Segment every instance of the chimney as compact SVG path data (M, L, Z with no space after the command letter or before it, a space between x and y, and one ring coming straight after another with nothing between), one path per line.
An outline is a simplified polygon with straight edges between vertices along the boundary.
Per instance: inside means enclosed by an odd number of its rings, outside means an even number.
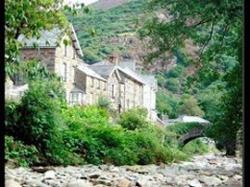
M109 60L112 64L117 65L118 65L119 61L118 55L116 54L112 54L109 58Z

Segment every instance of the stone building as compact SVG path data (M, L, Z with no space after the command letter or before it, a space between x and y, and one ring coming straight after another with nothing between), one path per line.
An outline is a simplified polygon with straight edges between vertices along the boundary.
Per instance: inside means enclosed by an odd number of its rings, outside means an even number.
M28 39L21 35L18 39L24 44L21 53L21 59L26 60L36 59L46 66L49 71L57 74L64 82L66 99L69 104L94 104L98 95L105 94L106 82L102 77L98 75L90 69L87 66L80 58L83 54L81 49L75 32L73 26L71 26L71 31L69 35L64 31L60 29L55 28L50 31L43 31L39 39L34 38ZM18 84L18 81L15 81L15 84ZM98 88L102 87L102 91Z
M83 54L81 49L75 32L72 25L69 33L56 28L49 31L43 31L39 39L33 38L29 39L22 36L18 38L24 45L21 51L21 59L26 60L36 59L46 66L48 70L57 74L64 83L66 100L71 105L81 105L96 104L101 96L111 100L111 107L119 112L125 111L134 107L145 107L148 111L148 115L149 119L156 121L155 112L155 93L157 89L156 85L156 81L153 76L142 75L135 71L135 63L130 61L128 66L126 65L128 62L118 61L118 58L113 58L108 61L99 62L92 65L88 65L81 60ZM16 80L14 80L14 85L19 85L18 75Z
M143 88L144 82L139 77L135 76L131 73L120 67L116 65L109 64L104 62L100 62L89 66L92 70L99 74L107 80L107 95L109 100L110 98L112 105L112 107L116 109L120 112L121 112L134 107L143 105Z

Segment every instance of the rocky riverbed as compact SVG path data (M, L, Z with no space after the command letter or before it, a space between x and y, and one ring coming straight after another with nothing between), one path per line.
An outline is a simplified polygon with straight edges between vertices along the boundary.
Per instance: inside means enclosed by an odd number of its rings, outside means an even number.
M212 186L225 187L241 187L242 179L242 163L241 159L222 156L222 154L212 154L194 156L192 160L183 162L166 165L126 166L117 167L112 165L103 165L97 166L91 165L87 165L75 167L71 166L65 167L55 167L19 168L11 169L7 167L5 169L5 186L8 187L95 187L104 187L108 186L115 187L184 187L208 187Z

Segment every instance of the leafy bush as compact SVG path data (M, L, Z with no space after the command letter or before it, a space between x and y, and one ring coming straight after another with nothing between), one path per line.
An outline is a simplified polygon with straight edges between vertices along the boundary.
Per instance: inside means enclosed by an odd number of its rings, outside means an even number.
M16 128L17 121L18 121L20 117L20 113L17 112L17 109L19 105L20 104L14 101L6 101L5 104L5 133L8 135L13 135L15 137L16 137L15 135L18 135L17 126Z
M78 126L84 126L82 125L89 126L100 125L104 125L108 123L109 115L106 109L96 106L75 106L71 107L67 107L62 110L62 114L64 117L65 122L69 128L73 128L75 125L78 129Z
M147 110L143 108L134 108L129 110L125 112L123 112L120 116L120 120L119 118L118 124L119 124L124 128L131 130L136 130L134 129L145 127L148 123L147 119L146 121L147 115Z
M61 137L64 126L60 113L61 109L60 108L61 104L58 99L54 98L50 95L51 87L50 82L38 81L34 81L29 84L29 89L21 99L21 103L17 106L15 110L15 114L19 117L16 122L11 125L11 126L7 124L7 132L8 132L17 139L23 141L27 145L34 145L39 151L43 159L41 159L44 163L57 164L65 164L69 161L68 157L71 154L63 147L65 147Z
M176 133L178 135L182 135L189 132L190 130L195 128L199 128L203 127L202 125L198 123L193 122L191 123L176 123L172 125L165 127L170 131Z
M26 167L38 162L38 151L35 146L31 145L29 146L25 145L20 141L18 141L14 140L14 138L10 136L5 136L5 159L6 161L10 161L11 160L15 162L17 166L19 166Z
M186 153L189 154L203 154L209 152L209 145L208 145L204 143L200 140L198 139L196 139L188 143L184 146L182 150Z
M100 107L108 109L110 108L111 102L108 98L104 97L100 97L99 96L97 105Z

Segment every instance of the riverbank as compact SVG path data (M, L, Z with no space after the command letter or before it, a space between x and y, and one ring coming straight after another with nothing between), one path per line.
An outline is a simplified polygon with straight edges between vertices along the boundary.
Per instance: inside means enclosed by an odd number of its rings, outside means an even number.
M116 187L131 187L135 186L148 187L208 187L212 186L225 187L241 187L242 179L242 160L234 157L226 157L221 154L210 153L205 155L194 156L192 160L168 165L163 164L159 165L131 166L121 166L119 167L111 165L103 165L97 166L91 165L87 165L75 167L71 166L65 167L33 168L19 168L11 169L6 167L5 173L6 187L68 187L92 187L90 186L103 187L109 186Z

